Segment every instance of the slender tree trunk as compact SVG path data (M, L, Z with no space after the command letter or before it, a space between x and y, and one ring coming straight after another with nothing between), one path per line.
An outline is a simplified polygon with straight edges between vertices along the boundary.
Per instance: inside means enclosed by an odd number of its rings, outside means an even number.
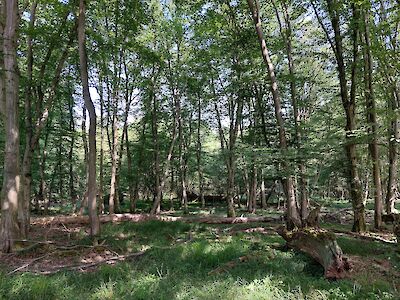
M261 188L261 203L262 209L266 209L267 207L267 201L265 189L265 185L264 174L263 169L261 169L261 185L260 190Z
M186 155L185 137L183 131L183 122L182 117L181 110L179 110L178 120L179 136L179 163L180 169L179 167L180 175L180 180L181 198L181 202L183 206L183 210L184 214L188 214L188 199L187 195L186 176L186 169L185 160L184 156ZM177 101L181 102L180 101L179 94L177 97Z
M104 213L104 98L103 83L103 79L101 75L100 74L99 82L99 86L98 91L100 99L100 146L99 169L99 192L98 190L99 196L98 198L99 202L99 211L100 213Z
M307 192L307 181L305 177L305 166L304 161L300 158L301 136L300 121L301 123L298 106L298 99L296 87L296 78L295 65L293 56L292 41L292 30L290 18L287 5L284 1L282 4L284 13L285 27L285 33L281 23L279 13L274 1L273 3L278 21L279 22L281 34L285 41L286 45L286 52L288 60L289 73L290 79L290 88L291 100L293 109L295 133L295 142L297 150L297 154L299 157L298 167L299 171L300 208L300 213L303 224L307 218L308 214L308 208L309 204Z
M160 176L159 181L159 185L156 186L156 190L157 194L156 194L150 214L153 215L159 213L160 209L160 205L162 200L162 194L165 184L169 171L169 167L172 157L176 142L178 135L178 126L179 128L178 116L180 116L180 101L178 101L177 96L174 91L173 96L175 109L174 107L174 116L173 127L172 138L164 168L164 173Z
M142 168L142 156L144 151L143 150L145 146L145 140L146 134L145 136L146 125L145 118L143 118L143 125L140 139L141 143L138 155L138 162L136 168L136 173L139 173ZM130 210L131 212L135 212L136 208L136 204L139 198L139 194L140 180L138 175L137 174L134 178L135 182L133 194L133 198L131 198L130 206ZM132 155L131 157L130 151L128 145L129 144L128 137L128 133L127 136L127 147L128 165L128 169L133 167L132 166L131 162L128 161L131 160ZM133 175L133 170L129 173ZM131 167L129 167L129 164L131 164Z
M243 106L243 102L241 100L236 109L236 113L229 109L230 119L229 137L229 141L226 140L222 126L222 122L217 103L215 103L215 108L218 124L221 147L223 153L226 157L225 162L227 169L227 189L226 187L227 195L227 217L235 217L236 215L234 204L235 182L235 170L236 166L235 147L237 135L238 135L239 125L241 121L241 118ZM216 94L214 90L214 97ZM231 104L230 107L234 107Z
M382 190L380 168L380 161L377 137L378 123L377 125L376 107L373 89L372 68L371 43L369 33L369 20L370 16L368 7L364 11L364 43L365 41L364 50L364 71L365 91L365 95L367 115L367 119L369 126L369 131L371 135L371 140L369 144L369 150L373 165L372 174L373 172L374 192L375 207L374 222L375 228L378 229L382 227L382 213L383 209Z
M88 152L89 154L87 137L86 122L86 118L87 110L85 104L83 104L82 111L82 118L81 131L83 144L84 152L84 166L85 186L85 190L86 188L87 183L88 185L88 169L89 161ZM81 200L79 212L78 215L83 215L84 213L85 208L88 207L88 202L87 193L84 193Z
M271 88L275 110L275 115L279 132L279 138L280 148L283 153L287 152L287 142L282 113L282 109L278 86L275 74L275 68L270 57L269 53L261 26L260 9L259 1L256 0L256 5L253 0L247 0L252 16L260 45L263 58L268 70L268 74L271 84ZM301 226L301 219L297 208L293 180L292 176L288 174L287 177L283 179L283 184L287 200L287 226L289 230ZM289 171L289 167L286 162L282 162L282 166L285 171Z
M4 170L2 191L1 195L1 209L2 215L1 219L0 244L2 251L7 253L13 250L15 241L19 237L20 231L17 220L19 186L20 182L19 167L19 130L18 105L19 99L18 95L19 89L19 80L17 60L17 31L19 22L18 11L18 0L6 0L1 2L0 7L0 16L2 21L0 25L0 32L2 33L0 45L2 46L1 52L4 62L4 66L1 66L5 73L2 77L3 81L1 85L5 88L0 91L0 103L5 105L4 109L5 139Z
M174 174L174 170L173 166L171 166L171 170L170 175L171 173L170 182L170 211L172 211L174 210L174 206L173 199L175 187Z
M89 152L88 167L89 171L88 186L88 201L90 225L90 235L94 237L98 236L100 232L100 224L97 210L96 195L96 114L94 105L91 99L89 90L88 67L85 40L85 12L86 8L84 0L80 0L79 8L78 29L78 38L81 78L83 90L83 96L85 101L85 105L89 113L90 122L89 131Z
M197 146L196 150L197 168L199 183L198 181L199 187L199 198L201 203L201 207L204 209L205 208L204 189L203 179L202 164L202 153L201 132L201 99L200 95L196 95L198 96L198 103L197 130Z
M31 145L33 134L33 129L31 104L32 96L32 79L33 59L32 38L30 34L28 34L27 39L27 81L25 89L25 125L26 129L25 138L25 148L22 166L22 172L18 214L19 223L21 234L26 239L29 230L31 190L32 179L31 172L31 168L34 151L31 147ZM33 30L36 16L36 9L37 5L36 1L31 4L29 27L31 31Z
M39 201L40 199L43 204L44 208L44 215L48 215L49 203L48 195L47 191L46 178L45 174L46 166L47 153L48 139L50 132L50 128L51 120L50 120L47 125L47 130L45 134L44 141L44 145L42 150L41 157L39 172L40 177L39 188Z
M114 96L114 102L113 113L112 120L113 118L112 133L113 140L112 143L112 149L111 156L112 160L111 177L110 189L109 206L109 213L113 215L117 209L118 211L118 199L117 201L118 196L116 182L117 171L118 159L118 115L117 117L118 101Z
M63 181L64 176L63 171L63 156L64 158L63 151L63 138L62 133L63 132L59 131L58 143L57 164L58 186L57 190L58 194L58 200L60 200L61 207L62 207L64 203L63 193L64 179ZM60 118L59 124L62 124L63 118L61 110L59 114Z
M400 124L399 118L396 114L390 122L389 135L389 163L387 191L386 198L386 212L389 214L394 213L395 207L396 194L398 191L397 185L398 173L398 148L397 144L400 139ZM399 109L400 98L397 90L397 86L393 84L393 92L390 98L390 103L389 104L393 112Z
M250 197L249 201L251 204L250 208L252 209L248 210L252 213L254 213L256 212L257 204L257 185L258 187L257 180L257 169L255 165L253 164L251 172L250 189Z
M40 69L37 90L38 88L37 113L37 120L35 124L32 121L32 79L33 57L32 40L28 36L28 51L27 55L28 65L28 82L26 90L25 109L25 121L27 129L26 135L25 148L22 164L22 171L20 195L19 210L19 219L22 235L26 236L28 232L30 221L31 185L32 161L36 147L38 145L41 133L46 124L49 117L49 113L53 106L56 91L60 80L60 76L65 62L67 58L76 33L76 25L70 31L68 42L61 55L56 68L50 87L50 91L47 93L46 106L42 108L45 94L43 93L41 84L44 79L46 67L50 59L52 53L55 47L54 43L50 44L43 63ZM34 25L35 14L36 8L36 1L31 6L31 17L30 26L32 31ZM68 15L66 15L58 33L59 35L64 28L65 22Z
M70 116L69 125L69 129L71 137L70 146L68 155L69 165L69 192L72 203L73 208L72 211L74 212L76 209L76 194L74 182L74 155L73 157L75 142L75 125L73 108L74 102L72 94L68 103L69 105L69 118Z
M154 209L154 213L152 208L152 213L156 214L160 213L161 208L162 194L161 185L161 181L160 152L159 144L158 129L158 122L157 117L158 109L156 96L153 89L152 94L153 109L152 112L152 133L153 137L154 155L154 177L155 182L154 191L154 204L158 204L155 206L153 205ZM154 90L154 84L153 87Z
M346 116L346 137L347 141L345 148L348 161L348 178L354 214L353 232L362 232L366 231L365 211L365 207L362 195L362 189L358 171L358 160L357 156L356 145L351 137L356 129L356 114L355 110L356 106L356 74L358 54L359 25L357 24L359 19L359 12L355 4L352 4L353 8L353 19L355 23L353 31L353 56L351 80L351 84L350 99L348 92L346 76L346 68L343 55L342 36L340 31L339 14L337 10L338 5L337 0L327 0L329 14L334 32L334 41L331 42L337 61L338 74L340 83L340 92L342 101Z

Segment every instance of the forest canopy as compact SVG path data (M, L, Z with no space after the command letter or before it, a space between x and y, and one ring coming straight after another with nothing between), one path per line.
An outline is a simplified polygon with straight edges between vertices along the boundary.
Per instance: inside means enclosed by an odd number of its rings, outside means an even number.
M225 0L209 1L136 0L88 1L29 1L3 0L0 5L0 99L1 117L0 153L2 190L1 197L1 247L4 252L14 251L16 241L29 238L32 218L41 215L89 215L91 238L99 237L101 219L98 215L121 213L148 213L152 216L178 208L185 215L195 214L210 205L223 205L227 217L236 218L243 210L253 214L272 206L283 212L287 230L315 225L322 207L339 200L351 204L352 228L353 232L365 232L369 228L382 229L385 219L399 220L396 208L398 197L398 162L400 86L399 77L399 1L352 1Z

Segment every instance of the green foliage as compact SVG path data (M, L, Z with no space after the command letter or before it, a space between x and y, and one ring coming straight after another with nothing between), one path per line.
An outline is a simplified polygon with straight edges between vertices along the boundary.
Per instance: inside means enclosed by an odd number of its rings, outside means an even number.
M390 283L376 277L372 282L361 273L350 280L330 281L323 279L323 269L310 258L290 251L282 251L283 240L276 235L250 234L239 233L232 235L231 231L249 228L249 224L227 225L190 225L182 223L166 223L153 221L139 224L123 223L119 225L105 225L101 238L110 248L117 252L126 251L135 252L141 249L148 249L145 255L134 260L111 265L101 266L97 271L88 273L66 272L49 276L22 274L10 276L0 273L0 299L146 299L394 299L398 296ZM340 237L338 241L345 253L351 255L363 255L379 258L383 256L398 265L391 246ZM248 257L240 262L239 257ZM361 249L371 249L361 253ZM262 225L254 223L255 227Z

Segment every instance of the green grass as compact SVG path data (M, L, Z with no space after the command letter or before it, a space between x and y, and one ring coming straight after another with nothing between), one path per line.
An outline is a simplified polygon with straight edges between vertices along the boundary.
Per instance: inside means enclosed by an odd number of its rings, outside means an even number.
M396 293L391 282L377 279L374 283L369 283L362 276L351 280L329 281L323 278L323 269L307 256L280 248L285 242L277 235L248 234L242 233L231 235L231 229L245 228L249 224L231 225L215 225L211 226L195 224L152 222L138 224L128 223L117 225L108 224L103 226L101 239L116 252L122 253L148 249L145 255L132 261L123 262L113 266L105 265L94 272L83 273L73 272L60 273L50 276L40 276L27 273L10 276L0 273L0 299L173 299L336 299L399 299L400 295ZM371 256L395 260L393 246L347 238L339 238L339 242L345 253L356 255ZM214 272L232 261L238 262L233 266L227 267L220 272ZM248 259L240 263L237 258L248 255ZM89 242L84 239L78 242Z

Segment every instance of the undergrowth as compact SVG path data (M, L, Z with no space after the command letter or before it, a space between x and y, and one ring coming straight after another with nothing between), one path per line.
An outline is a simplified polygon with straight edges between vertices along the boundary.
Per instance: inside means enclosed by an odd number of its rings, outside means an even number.
M146 250L145 254L138 258L113 265L103 265L95 271L85 273L73 272L64 272L49 276L22 273L10 276L0 273L0 299L183 299L366 299L400 299L395 284L383 276L372 279L364 276L362 271L353 278L337 281L329 281L323 278L323 269L309 257L284 249L284 240L275 234L245 233L239 231L249 225L191 225L179 222L167 223L154 221L137 224L129 223L104 225L102 229L101 241L115 252L126 253ZM388 259L399 268L399 262L392 246L349 238L339 238L339 243L347 254ZM90 243L84 239L78 243ZM255 224L251 226L264 226L261 224Z

